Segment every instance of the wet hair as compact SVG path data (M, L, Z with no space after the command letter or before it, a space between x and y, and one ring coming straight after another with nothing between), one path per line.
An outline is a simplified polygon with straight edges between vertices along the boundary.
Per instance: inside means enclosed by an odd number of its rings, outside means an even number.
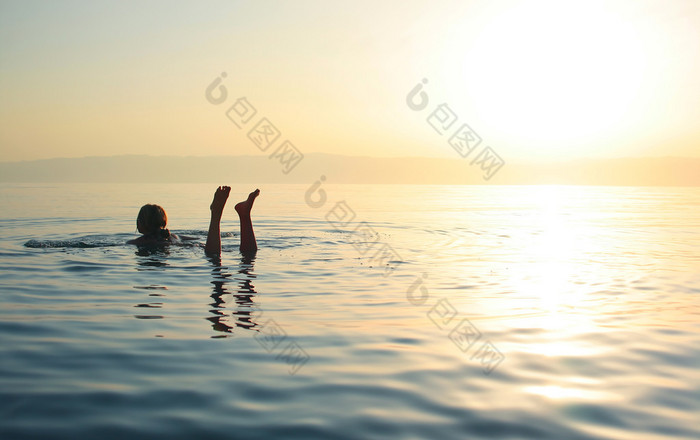
M168 229L166 229L167 221L167 215L161 206L153 204L147 204L142 206L137 217L137 227L145 235L153 235L160 239L165 239L170 237L170 233Z

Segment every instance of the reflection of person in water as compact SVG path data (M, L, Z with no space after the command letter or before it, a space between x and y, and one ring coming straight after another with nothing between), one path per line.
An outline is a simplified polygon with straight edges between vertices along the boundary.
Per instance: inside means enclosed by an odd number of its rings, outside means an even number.
M128 242L129 244L148 245L170 243L182 240L191 240L191 237L179 237L167 230L167 215L162 207L152 204L147 204L142 207L137 217L137 229L143 236ZM216 191L210 208L211 212L211 219L205 249L206 254L220 255L221 251L220 223L224 207L228 198L231 188L227 186L219 186ZM239 215L240 225L240 252L249 253L257 250L257 246L250 215L255 198L259 195L260 191L257 189L251 192L246 200L235 205L235 209Z
M235 276L238 286L237 292L232 294L235 301L235 309L226 314L226 309L232 306L227 307L226 302L222 297L231 293L226 286L234 275L226 271L226 268L221 266L220 259L216 256L210 258L213 265L212 276L213 292L210 296L213 300L209 311L213 316L206 317L212 324L213 330L224 333L232 333L236 326L250 331L258 326L254 319L254 313L259 310L254 301L256 294L252 281L257 276L252 272L255 258L254 254L249 253L242 256L238 272L241 276ZM212 337L226 337L225 334ZM230 317L234 321L228 321Z

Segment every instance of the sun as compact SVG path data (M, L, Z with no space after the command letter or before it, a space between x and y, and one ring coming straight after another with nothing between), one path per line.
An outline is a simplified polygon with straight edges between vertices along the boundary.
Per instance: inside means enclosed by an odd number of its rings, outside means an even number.
M646 62L642 37L630 23L600 3L545 2L524 2L496 14L489 23L485 23L468 47L462 71L465 77L464 94L474 101L474 107L487 131L507 134L516 145L538 145L533 154L551 157L561 148L581 148L620 129L626 118L639 109L635 107L643 81Z

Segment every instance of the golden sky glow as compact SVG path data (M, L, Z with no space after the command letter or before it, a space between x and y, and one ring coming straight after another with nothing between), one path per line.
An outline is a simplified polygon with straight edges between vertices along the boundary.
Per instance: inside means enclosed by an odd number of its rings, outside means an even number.
M445 103L503 157L509 160L541 160L592 157L654 156L700 156L700 95L698 54L700 50L700 2L680 1L476 1L468 2L370 1L348 2L305 1L295 2L86 2L0 1L0 161L115 154L232 155L261 153L224 117L224 109L207 103L203 90L224 70L230 97L245 97L302 151L355 155L457 157L455 153L425 120L438 104ZM417 113L406 106L406 94L425 77L428 109Z

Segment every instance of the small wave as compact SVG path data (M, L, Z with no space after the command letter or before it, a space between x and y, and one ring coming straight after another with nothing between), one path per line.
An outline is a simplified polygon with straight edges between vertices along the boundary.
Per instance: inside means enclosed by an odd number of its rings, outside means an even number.
M209 231L205 230L197 230L189 229L187 230L171 230L171 232L178 236L199 237L206 237ZM227 236L232 236L235 234L228 232L222 232L222 237Z
M94 239L78 238L80 239L62 240L30 240L23 244L25 247L34 248L94 248L118 246L124 244L124 242L115 242L114 240Z
M24 247L33 248L100 248L126 245L127 241L136 237L130 234L112 234L110 235L91 235L61 240L54 240L32 239L24 243ZM194 238L206 237L206 232L199 230L183 230L181 231L172 231L175 235ZM197 246L196 241L185 240L176 244L186 246ZM222 237L227 236L222 233Z
M167 290L167 287L165 286L154 285L152 284L153 285L143 286L133 286L133 287L138 289L153 290Z

